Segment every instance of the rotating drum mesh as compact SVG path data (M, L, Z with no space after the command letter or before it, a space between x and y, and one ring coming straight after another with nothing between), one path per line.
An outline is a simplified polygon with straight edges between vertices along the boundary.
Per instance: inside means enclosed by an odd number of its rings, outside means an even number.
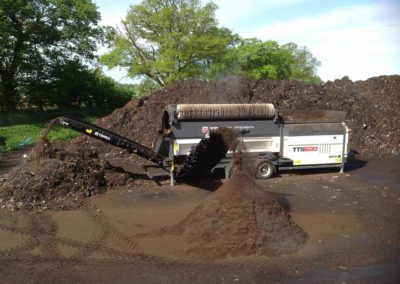
M270 119L274 117L275 113L273 104L178 104L176 107L177 120L219 120L236 119L240 120L253 119Z

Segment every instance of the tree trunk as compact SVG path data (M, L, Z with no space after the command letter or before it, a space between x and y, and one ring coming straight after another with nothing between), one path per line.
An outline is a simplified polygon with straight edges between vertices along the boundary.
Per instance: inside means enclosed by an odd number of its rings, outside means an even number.
M2 90L3 100L4 107L6 111L12 112L16 111L17 101L17 92L16 88L15 79L13 75L11 74L3 74L5 73L1 74L1 86Z

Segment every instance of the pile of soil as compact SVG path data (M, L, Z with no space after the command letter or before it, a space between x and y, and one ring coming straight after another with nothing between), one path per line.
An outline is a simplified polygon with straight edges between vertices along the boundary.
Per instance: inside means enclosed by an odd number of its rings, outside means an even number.
M163 230L163 235L180 235L184 240L179 247L180 251L185 253L187 257L206 260L212 260L231 257L265 255L272 256L295 253L305 242L308 235L293 220L280 204L276 202L270 193L264 192L248 174L238 170L232 178L197 207L180 223L172 227Z
M68 148L66 141L51 145L45 138L35 147L32 153L32 157L28 160L26 164L16 170L11 171L4 184L1 197L4 201L1 206L11 210L26 209L45 209L54 208L59 209L80 207L83 201L82 197L97 194L107 190L107 184L105 172L107 165L102 162L95 151L91 150L75 148Z
M151 147L161 123L162 114L167 104L186 103L273 103L279 110L336 110L349 112L346 121L352 130L349 148L367 156L384 157L399 155L400 143L400 118L397 114L400 110L400 76L383 76L355 82L345 78L321 85L315 85L297 81L262 80L258 81L232 76L223 78L214 83L192 80L178 82L143 99L134 99L122 108L116 110L108 116L97 121L98 125L134 140L146 146ZM10 209L18 202L23 202L22 208L31 207L23 204L31 202L30 196L36 196L35 203L49 202L56 198L64 199L66 195L64 189L72 191L77 187L71 187L72 184L85 185L77 190L73 198L87 197L87 188L92 192L100 192L113 187L136 182L136 178L124 173L116 172L114 168L107 165L107 161L114 159L129 163L138 164L149 163L133 154L129 155L123 150L85 136L81 136L67 143L55 143L52 147L63 154L44 154L34 157L20 168L13 171L1 185L0 194L0 201L7 202ZM54 194L50 194L46 182L58 174L62 168L64 179L52 184ZM93 169L98 172L101 185L87 181L87 175ZM86 163L91 164L79 173L79 166ZM85 160L83 153L90 153L91 158ZM70 209L72 202L68 201L65 206ZM36 178L32 179L31 171L35 173ZM56 209L61 208L55 205L49 207ZM68 166L74 163L78 166ZM42 172L43 176L37 177Z

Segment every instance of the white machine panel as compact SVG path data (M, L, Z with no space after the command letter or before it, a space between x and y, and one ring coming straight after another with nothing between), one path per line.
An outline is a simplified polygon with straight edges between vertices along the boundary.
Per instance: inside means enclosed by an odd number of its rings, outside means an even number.
M242 140L245 146L246 151L254 153L259 152L279 152L280 146L280 137L247 137Z
M306 165L329 164L338 164L342 162L343 142L343 135L311 135L307 136L284 136L284 144L283 157L288 158L293 160L293 165Z
M174 155L188 155L194 146L195 146L199 143L201 139L176 139L174 143Z
M280 152L280 137L278 136L276 137L248 137L241 139L245 146L245 151L254 153L261 152ZM174 155L188 155L191 150L199 143L201 139L176 139L174 145Z

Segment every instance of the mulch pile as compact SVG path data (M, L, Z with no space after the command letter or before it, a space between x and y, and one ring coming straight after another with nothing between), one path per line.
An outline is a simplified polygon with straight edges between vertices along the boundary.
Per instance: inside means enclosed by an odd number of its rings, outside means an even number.
M233 76L223 78L214 84L195 80L182 81L168 87L144 99L135 99L106 117L98 120L97 124L145 145L151 147L157 134L164 108L167 104L184 103L255 103L266 102L273 103L279 110L339 110L349 112L346 121L351 129L350 148L366 156L385 157L399 155L400 147L400 115L400 76L383 76L355 82L345 78L321 85L316 85L295 81L286 81L268 80L256 81ZM136 164L147 163L136 155L128 155L125 151L81 135L72 141L55 143L46 150L34 155L22 167L12 171L1 185L0 194L0 205L12 210L16 209L49 208L55 209L79 207L83 197L98 193L117 186L130 185L140 181L126 173L117 171L108 164L108 160L116 159Z
M206 260L212 260L230 257L265 255L272 256L294 253L304 244L308 237L306 233L297 225L286 211L274 199L271 194L264 191L259 187L252 177L243 171L238 171L231 179L188 214L186 218L176 225L169 228L164 229L164 235L180 235L183 239L180 248L190 258Z
M16 170L11 171L7 178L2 191L2 198L6 201L4 206L10 209L18 209L22 208L27 209L38 208L42 209L55 208L59 209L68 208L73 208L81 206L84 201L82 197L97 194L107 190L107 181L105 177L105 170L107 166L99 159L97 153L91 150L77 149L74 151L69 150L65 142L59 143L52 145L47 143L47 141L42 141L34 150L35 155L41 154L40 158L35 158L28 160L28 163Z

